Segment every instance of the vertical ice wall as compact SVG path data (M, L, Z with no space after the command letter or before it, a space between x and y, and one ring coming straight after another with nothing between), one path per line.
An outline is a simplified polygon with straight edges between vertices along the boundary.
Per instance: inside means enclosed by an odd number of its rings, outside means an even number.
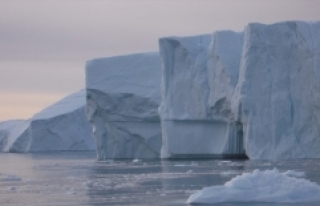
M161 140L161 131L160 120L158 114L158 109L161 97L160 96L161 73L160 60L158 53L146 53L123 56L97 59L87 62L86 67L87 108L87 116L93 126L93 133L96 139L98 159L101 160L109 158L157 158L160 156Z
M249 24L245 32L245 41L239 79L234 98L234 113L237 120L243 123L246 152L250 158L255 159L286 158L319 158L320 136L320 23L292 22L284 22L271 25L253 24Z
M239 127L238 123L234 122L231 112L231 101L234 89L237 82L243 39L242 34L228 31L214 33L212 37L208 35L181 38L175 37L163 38L159 40L160 53L163 63L162 101L159 111L161 117L162 125L163 144L161 154L163 158L211 157L221 157L227 155L237 155L243 153L243 139L236 139L242 131L237 131Z

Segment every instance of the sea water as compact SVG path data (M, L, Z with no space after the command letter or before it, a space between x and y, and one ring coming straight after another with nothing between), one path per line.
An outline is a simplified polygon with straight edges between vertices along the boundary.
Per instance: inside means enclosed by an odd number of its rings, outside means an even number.
M265 170L276 168L282 172L292 170L305 173L305 178L320 185L320 160L309 159L303 160L279 161L226 160L200 160L173 160L169 161L163 160L109 160L97 163L95 152L60 152L58 153L14 154L4 153L0 155L0 206L11 205L49 206L110 205L184 205L189 196L204 187L222 185L232 178L245 172L251 172L255 169ZM294 205L320 205L319 203L301 203L297 204L281 203L225 203L216 205L232 206L237 205L253 205L258 206L277 205L281 206Z

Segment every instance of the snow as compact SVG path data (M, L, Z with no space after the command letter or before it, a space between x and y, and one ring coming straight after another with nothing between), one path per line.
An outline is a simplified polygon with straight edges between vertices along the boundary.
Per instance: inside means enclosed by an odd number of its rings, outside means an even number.
M9 152L25 152L48 151L75 150L95 150L94 140L92 137L92 129L90 124L87 120L85 114L85 90L81 90L66 97L41 111L28 120L17 120L2 122L0 124L0 143L1 147L0 151Z
M87 112L87 116L93 127L93 134L96 140L97 146L98 160L104 160L110 158L158 158L161 146L161 127L158 112L158 108L160 103L161 63L158 53L144 53L122 56L95 59L87 62L86 66Z
M196 204L210 204L228 202L275 202L279 203L288 202L292 203L299 202L311 202L320 201L320 187L318 184L311 182L307 179L291 177L284 173L280 173L277 169L261 171L257 169L250 173L244 173L233 178L221 186L208 187L191 195L187 201L187 203Z

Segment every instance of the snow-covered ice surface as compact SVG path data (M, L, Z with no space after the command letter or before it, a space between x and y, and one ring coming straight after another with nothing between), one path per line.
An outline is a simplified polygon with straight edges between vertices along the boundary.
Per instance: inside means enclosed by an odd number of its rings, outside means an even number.
M190 196L186 203L199 204L203 204L227 202L289 202L293 203L302 202L320 202L320 186L317 184L305 179L300 179L295 177L291 177L287 174L292 174L292 170L291 172L280 173L277 169L261 171L257 169L250 173L244 173L241 175L235 177L228 182L221 186L208 187Z
M192 160L166 161L155 159L135 161L131 160L109 160L97 162L95 152L52 152L50 153L18 154L6 153L0 154L0 206L19 206L23 205L42 206L77 206L126 205L174 205L178 206L187 205L186 202L190 195L205 187L223 185L238 175L244 173L251 173L256 169L263 171L279 168L279 176L288 171L305 172L305 177L299 179L305 179L320 184L320 160L270 161L234 160L230 161L212 160ZM320 202L298 203L294 204L290 203L240 203L214 204L223 206L293 206L318 206Z
M9 152L30 152L74 150L95 150L94 140L92 136L92 128L89 122L87 121L85 113L85 90L80 91L69 95L41 111L28 120L15 120L3 122L0 123L0 151Z
M98 159L101 160L109 158L158 158L160 153L161 143L161 129L158 108L160 103L161 63L158 53L131 54L130 55L95 59L87 62L86 67L87 110L87 116L93 127L93 134L96 139L97 147Z

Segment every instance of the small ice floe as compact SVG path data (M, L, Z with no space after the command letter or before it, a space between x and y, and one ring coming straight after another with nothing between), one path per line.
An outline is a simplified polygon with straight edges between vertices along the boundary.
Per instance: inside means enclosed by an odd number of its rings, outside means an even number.
M127 188L131 187L135 187L136 185L133 183L121 183L116 185L112 188L116 189Z
M221 161L217 164L220 166L225 166L233 162L229 161Z
M193 172L193 170L189 170L185 173L190 174L194 173Z
M288 176L300 178L298 177L305 177L306 176L305 172L301 171L289 170L283 173L284 174Z
M261 171L257 169L250 173L244 173L233 178L231 180L220 186L207 187L191 195L187 201L190 204L210 204L228 202L275 202L279 203L284 202L290 203L301 202L313 202L320 201L320 186L306 179L302 178L291 177L285 174L281 173L277 169Z
M229 171L224 171L219 174L222 176L229 176L241 174L241 172L240 171L232 170L227 170Z
M229 166L237 167L241 166L244 166L244 162L231 162L226 164Z
M6 177L0 179L3 181L21 181L22 179L21 178L14 175L9 175Z
M191 165L187 164L176 164L173 166L178 167L189 167Z
M143 161L139 159L135 159L131 162L136 163L142 162Z

